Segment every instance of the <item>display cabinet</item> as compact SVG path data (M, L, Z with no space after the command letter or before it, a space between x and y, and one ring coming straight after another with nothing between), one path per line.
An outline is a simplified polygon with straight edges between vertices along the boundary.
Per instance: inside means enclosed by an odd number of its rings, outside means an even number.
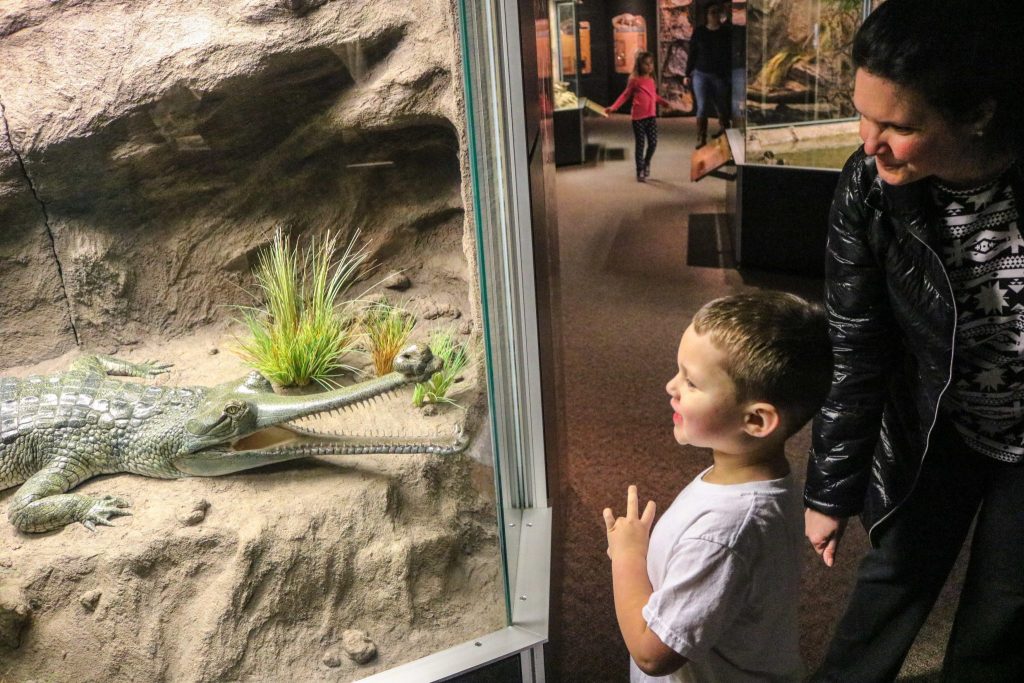
M846 160L860 145L857 114L852 102L854 74L850 47L857 28L880 0L748 0L745 5L746 42L742 116L736 129L729 131L730 146L737 165L737 183L730 189L736 259L742 267L789 271L817 276L823 273L825 238L829 208L839 173Z
M577 20L575 0L551 3L550 8L552 25L557 27L558 40L552 41L552 61L555 66L553 81L554 110L553 121L555 141L555 161L558 166L582 163L585 154L584 101L581 95L580 79L583 74L589 74L592 69L589 22Z

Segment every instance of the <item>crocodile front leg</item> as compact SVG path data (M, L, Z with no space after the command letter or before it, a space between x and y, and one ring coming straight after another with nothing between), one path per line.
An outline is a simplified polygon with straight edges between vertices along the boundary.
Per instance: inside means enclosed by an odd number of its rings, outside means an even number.
M39 533L60 528L74 522L80 522L93 532L97 524L111 526L109 518L132 514L125 509L129 506L129 502L116 496L95 496L65 493L71 488L93 474L83 474L67 462L50 464L25 481L14 496L8 511L8 519L20 531L28 533Z
M110 356L102 355L90 355L81 357L73 362L71 366L72 370L83 370L113 376L121 376L145 378L152 378L167 372L172 365L165 363L150 360L140 363L135 363Z

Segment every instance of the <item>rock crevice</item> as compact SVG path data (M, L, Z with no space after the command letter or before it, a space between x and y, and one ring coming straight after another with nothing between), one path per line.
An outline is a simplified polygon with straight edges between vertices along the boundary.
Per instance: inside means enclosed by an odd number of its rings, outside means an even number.
M76 346L81 344L76 326L70 298L68 294L63 268L56 246L55 238L50 224L50 220L46 205L39 194L22 156L13 140L2 95L0 95L0 121L3 127L3 133L6 141L34 200L38 206L41 214L44 227L49 240L50 249L60 284L71 330L74 336Z

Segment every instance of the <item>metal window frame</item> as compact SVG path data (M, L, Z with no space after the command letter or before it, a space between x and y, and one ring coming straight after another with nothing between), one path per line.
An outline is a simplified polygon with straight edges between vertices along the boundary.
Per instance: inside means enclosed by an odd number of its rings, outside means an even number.
M517 3L498 0L458 0L469 147L485 335L489 361L487 371L497 491L501 505L498 522L504 561L510 626L364 679L368 683L445 680L518 654L524 683L544 683L543 645L548 637L552 517L547 502L536 298L520 31Z

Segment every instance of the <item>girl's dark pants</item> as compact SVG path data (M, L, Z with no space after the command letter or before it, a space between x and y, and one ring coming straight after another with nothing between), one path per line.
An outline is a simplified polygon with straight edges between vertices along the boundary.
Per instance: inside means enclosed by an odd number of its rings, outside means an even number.
M837 627L826 658L811 680L859 683L894 681L909 649L936 600L977 513L969 563L943 665L942 681L978 683L1024 681L1024 466L1003 463L968 450L949 422L940 417L918 481L911 495L879 531L879 546L871 550L862 562L850 604Z
M635 138L635 156L637 175L641 175L650 164L657 144L657 129L655 116L643 119L633 120L632 124Z

